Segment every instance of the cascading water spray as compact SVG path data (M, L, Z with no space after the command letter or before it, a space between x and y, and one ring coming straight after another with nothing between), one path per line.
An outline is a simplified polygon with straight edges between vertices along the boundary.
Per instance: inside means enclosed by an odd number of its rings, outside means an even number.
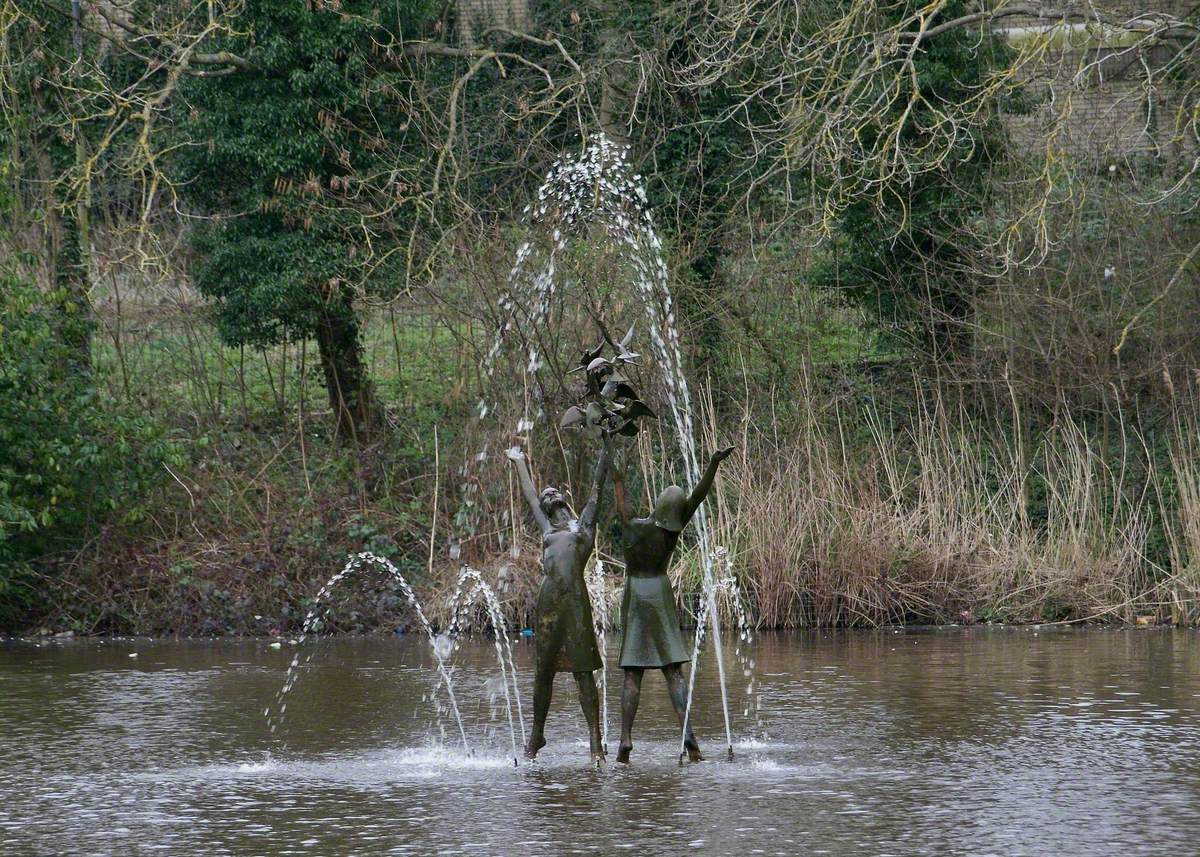
M501 678L511 736L514 767L518 764L517 733L512 714L514 697L521 735L524 741L525 728L514 661L512 656L511 641L501 605L495 592L484 580L478 571L465 565L459 575L455 593L451 601L453 618L447 635L456 645L464 623L464 619L469 608L481 599L493 629L494 645L501 672ZM509 688L510 680L513 686L511 696ZM465 588L468 582L472 584L469 590Z
M593 566L593 571L587 582L590 598L594 607L593 620L601 662L599 685L601 706L601 727L602 743L607 753L608 717L607 682L607 628L609 624L609 599L607 583L605 578L603 561L597 556Z
M518 247L506 290L499 302L503 317L482 366L485 378L494 378L498 358L517 341L523 354L525 389L540 390L540 384L530 382L543 368L544 357L537 333L549 318L558 285L560 265L572 236L587 226L605 229L631 270L634 287L631 295L644 309L654 366L658 371L670 412L684 476L694 486L700 478L691 396L685 375L674 303L668 284L669 274L641 177L632 173L626 149L600 134L577 154L565 155L553 165L525 213L531 227L545 227L550 240L543 250L528 239ZM697 643L687 693L687 711L690 715L699 653L707 632L711 633L717 666L728 752L732 755L733 739L722 641L716 600L718 589L713 536L703 507L695 515L703 588L701 608L698 613ZM517 436L528 436L545 412L537 398L526 397L521 414L512 429ZM478 485L464 466L463 508L468 518L474 507ZM481 420L499 410L485 398L479 401L477 413ZM478 464L489 457L486 446L473 460ZM451 556L457 559L459 538L451 541Z
M536 393L524 399L521 415L513 428L517 436L527 436L545 414L536 377L545 363L537 333L549 319L558 285L559 262L573 234L586 225L605 229L633 273L634 296L645 312L651 350L668 405L684 476L694 485L700 480L691 398L684 371L673 298L668 287L668 271L640 176L632 175L625 150L601 135L579 154L558 160L537 192L537 200L524 210L532 225L547 225L551 241L546 252L536 252L531 240L519 246L506 293L500 299L503 320L482 367L487 378L494 377L497 358L516 337L522 350L525 388ZM526 732L508 631L497 595L474 568L463 567L451 605L454 619L447 634L436 635L406 579L389 561L366 552L351 557L345 568L324 585L304 623L301 644L313 634L318 614L331 590L354 570L370 564L383 568L398 585L415 612L430 642L465 751L470 749L445 660L453 653L469 606L481 601L492 625L515 762L517 727L512 715L514 694L522 738ZM750 639L749 626L732 571L718 581L715 569L718 554L703 506L695 513L703 586L681 743L686 739L700 654L707 634L711 633L717 664L728 753L732 759L733 743L717 598L729 598L740 625L736 655ZM602 660L605 668L609 600L601 562L597 560L590 580ZM265 711L273 734L287 710L286 697L297 680L302 655L296 653L275 703L276 712ZM478 489L467 464L463 469L463 506L458 517L460 525L472 517ZM607 743L607 669L601 672L603 741ZM498 410L482 398L477 409L481 420ZM450 541L450 556L456 560L461 554L461 532ZM476 465L489 459L486 445L474 458ZM753 693L752 663L743 669Z
M471 751L454 693L452 680L445 664L445 657L449 654L433 629L411 587L399 570L386 558L377 556L370 552L362 552L350 557L343 569L327 581L318 592L313 606L306 615L297 644L302 647L314 631L319 611L323 608L330 593L339 583L353 572L368 565L383 568L398 586L415 613L433 651L437 666L437 671L444 683L449 702L466 753ZM286 698L297 681L301 665L307 665L314 654L310 648L302 659L298 649L288 668L284 683L274 701L274 711L270 706L264 710L271 734L275 734L286 713L287 707Z

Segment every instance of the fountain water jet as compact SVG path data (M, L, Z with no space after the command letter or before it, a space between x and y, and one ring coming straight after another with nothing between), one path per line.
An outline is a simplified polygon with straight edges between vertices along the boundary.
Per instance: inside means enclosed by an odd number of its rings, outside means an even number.
M695 485L700 479L691 397L686 378L667 266L640 175L630 175L627 150L601 134L578 154L564 156L554 164L537 192L536 201L525 208L531 226L542 225L549 229L550 245L544 253L535 252L533 241L524 241L518 248L505 293L498 302L504 317L483 363L484 377L493 378L499 357L512 337L518 336L524 348L525 389L540 389L529 381L543 368L544 356L536 334L549 317L558 284L556 277L572 233L587 225L603 228L620 249L633 274L633 296L639 300L647 318L651 349L669 407L683 470L688 482ZM722 701L722 709L728 752L732 756L733 739L717 601L718 582L715 570L715 546L704 508L698 509L695 518L703 580L702 604L698 613L697 642L690 681L687 707L689 715L698 659L705 633L705 622L710 622ZM526 437L545 413L540 405L532 411L528 395L513 432ZM473 506L477 486L464 466L464 510ZM477 414L481 420L498 409L481 398ZM486 447L474 459L478 463L487 459ZM457 556L458 539L451 544L451 556Z
M518 765L518 750L517 733L512 714L514 697L523 743L525 728L515 665L512 654L511 641L501 605L495 592L485 581L478 571L465 565L459 575L455 593L451 600L453 620L447 633L455 646L463 629L468 609L481 599L493 630L494 645L501 671L501 678L511 736L514 766ZM472 584L470 588L465 588L468 581ZM510 680L512 684L511 696L509 688Z
M587 582L590 598L594 607L593 620L602 667L599 682L601 709L601 726L602 744L607 753L608 702L607 697L607 629L609 622L610 595L604 573L604 563L598 556L593 566L593 570Z
M705 626L710 622L713 628L719 628L720 616L709 612L717 609L718 599L722 599L736 619L738 636L735 646L735 656L742 667L743 676L747 679L746 697L748 702L743 716L748 716L752 706L755 712L756 724L762 726L759 718L760 704L757 698L754 677L755 660L742 651L753 643L753 627L749 619L749 612L740 586L737 581L727 549L718 546L714 560L723 566L725 575L713 583L697 617L697 628L693 653L693 664L697 663L703 647ZM693 668L689 678L683 730L686 737L697 671ZM681 742L679 761L682 766L686 755L685 748ZM733 759L732 741L726 754L729 760Z
M444 684L449 703L465 752L472 752L454 692L452 677L446 663L456 647L469 608L481 600L494 629L496 654L500 667L515 765L517 758L517 727L513 720L509 686L510 680L515 693L517 686L516 673L507 626L496 594L476 570L466 567L460 572L455 593L450 603L453 619L447 632L440 634L435 632L411 586L391 561L370 552L361 552L350 557L344 567L321 587L311 608L305 618L297 644L301 646L313 636L320 615L332 591L353 572L368 566L382 569L398 587L413 610L434 654L438 674ZM301 668L310 662L315 652L310 648L303 656L297 651L289 666L284 683L271 706L264 711L271 733L275 735L287 712L287 696L297 682ZM519 698L516 703L521 733L525 733Z

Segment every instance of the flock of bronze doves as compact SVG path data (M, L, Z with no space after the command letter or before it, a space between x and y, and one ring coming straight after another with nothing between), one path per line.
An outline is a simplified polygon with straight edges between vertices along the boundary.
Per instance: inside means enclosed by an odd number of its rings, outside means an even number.
M603 341L593 349L583 351L578 365L569 372L585 372L585 404L573 405L564 412L560 421L561 428L582 429L595 438L607 433L635 436L638 430L637 421L642 418L657 419L656 415L640 398L628 378L621 373L621 366L636 365L639 355L629 350L634 336L632 325L620 343L613 343L606 334ZM611 359L602 356L606 345L612 346L613 354Z

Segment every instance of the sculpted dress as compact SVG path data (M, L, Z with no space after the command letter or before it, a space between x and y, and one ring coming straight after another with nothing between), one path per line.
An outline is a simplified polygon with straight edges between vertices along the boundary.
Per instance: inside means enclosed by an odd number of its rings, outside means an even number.
M650 517L631 520L625 531L626 582L622 600L622 622L624 627L620 657L621 668L658 668L688 661L690 657L680 626L673 590L666 574L679 534L656 524Z
M543 538L543 566L545 575L536 602L535 646L537 663L544 664L554 660L556 672L589 672L602 668L594 630L591 605L582 570L593 552L594 534L575 522L569 527L548 533Z

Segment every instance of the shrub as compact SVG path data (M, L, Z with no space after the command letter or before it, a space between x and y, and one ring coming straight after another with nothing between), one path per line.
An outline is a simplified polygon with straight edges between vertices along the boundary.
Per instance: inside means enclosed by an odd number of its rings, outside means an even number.
M98 388L90 371L76 365L64 329L74 321L63 315L62 303L8 270L0 269L0 629L12 628L28 616L36 601L32 564L48 553L69 547L117 509L127 518L143 514L138 502L151 474L159 471L167 448L140 417L119 411Z

